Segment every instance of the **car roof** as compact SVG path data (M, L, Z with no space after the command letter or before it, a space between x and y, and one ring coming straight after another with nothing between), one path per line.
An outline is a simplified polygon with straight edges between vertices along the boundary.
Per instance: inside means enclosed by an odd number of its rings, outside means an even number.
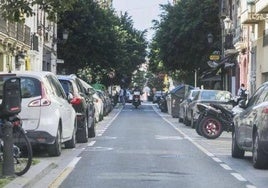
M14 71L10 73L1 72L0 75L4 75L9 76L9 75L22 76L28 76L33 77L39 79L40 79L48 75L55 75L54 73L47 71Z
M56 75L58 79L71 80L75 80L77 78L75 74L70 74L72 75Z
M83 86L87 87L88 88L94 89L95 90L92 86L83 80L79 78L79 79Z

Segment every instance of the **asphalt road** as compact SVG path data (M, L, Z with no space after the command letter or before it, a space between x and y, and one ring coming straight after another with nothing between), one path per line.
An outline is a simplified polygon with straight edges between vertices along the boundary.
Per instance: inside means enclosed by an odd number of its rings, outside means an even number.
M88 143L80 144L74 149L63 149L61 157L48 157L38 153L35 157L41 162L33 166L24 176L18 177L7 186L7 188L21 187L28 188L36 188L45 187L54 188L58 187L65 188L115 188L148 188L152 187L156 188L160 187L173 188L209 187L226 188L233 187L238 188L242 187L251 188L266 188L268 184L268 170L257 170L252 167L252 153L246 153L245 159L235 159L231 157L231 134L225 132L217 139L211 141L200 136L192 129L179 122L177 118L173 118L168 114L160 112L156 105L149 103L143 103L141 107L136 109L128 103L124 108L117 107L101 122L97 123L97 136L93 139L89 139Z
M173 124L164 119L156 113L152 106L148 105L142 105L139 109L135 109L130 105L126 105L112 123L103 128L103 133L96 138L78 157L73 169L60 185L61 188L71 187L110 188L161 188L165 187L170 188L177 187L198 188L219 187L217 188L234 187L239 188L253 185L245 179L238 173L232 170L228 165L219 162L218 158L206 150L200 145L185 134L177 129Z

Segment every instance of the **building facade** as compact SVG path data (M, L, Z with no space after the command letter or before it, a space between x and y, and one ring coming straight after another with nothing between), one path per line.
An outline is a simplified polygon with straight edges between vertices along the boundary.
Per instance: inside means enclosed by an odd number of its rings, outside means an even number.
M250 92L253 93L263 82L268 81L268 64L266 61L268 57L268 19L267 15L268 11L268 0L243 0L239 1L237 0L238 8L238 15L237 19L239 19L241 24L242 42L236 44L237 49L242 49L241 53L239 57L240 75L240 83L245 83Z
M57 26L55 23L51 22L46 19L46 14L40 9L38 5L33 6L33 11L36 13L31 17L25 18L25 23L14 23L7 21L0 17L0 71L8 72L29 70L34 71L50 71L56 73L57 59L57 54L56 52L57 48L55 40L57 37Z

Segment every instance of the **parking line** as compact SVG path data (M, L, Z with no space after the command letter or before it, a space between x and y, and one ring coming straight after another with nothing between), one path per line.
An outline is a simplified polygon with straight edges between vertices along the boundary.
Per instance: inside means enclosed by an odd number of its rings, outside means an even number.
M211 153L203 147L200 145L187 135L181 130L178 128L171 122L166 118L164 117L153 107L154 111L165 121L181 134L182 134L184 138L188 140L208 156L212 158L215 161L223 168L226 170L233 170L229 166L223 163L219 160L218 159L215 155ZM229 173L233 176L238 180L240 181L247 182L247 181L241 174L237 173ZM256 186L250 185L245 185L248 187L253 188Z
M72 171L75 166L79 161L81 158L82 157L77 157L73 159L68 165L61 173L48 187L51 188L59 187L61 184Z

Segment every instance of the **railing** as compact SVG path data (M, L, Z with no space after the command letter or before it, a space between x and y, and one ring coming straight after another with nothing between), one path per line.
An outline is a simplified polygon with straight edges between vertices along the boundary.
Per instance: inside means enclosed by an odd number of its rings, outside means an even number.
M5 20L0 17L0 32L6 34L7 35L8 34L7 29L7 24Z
M23 24L19 23L15 23L9 22L0 17L0 33L2 33L8 36L9 38L25 44L29 46L31 45L31 31L30 27L27 26Z

